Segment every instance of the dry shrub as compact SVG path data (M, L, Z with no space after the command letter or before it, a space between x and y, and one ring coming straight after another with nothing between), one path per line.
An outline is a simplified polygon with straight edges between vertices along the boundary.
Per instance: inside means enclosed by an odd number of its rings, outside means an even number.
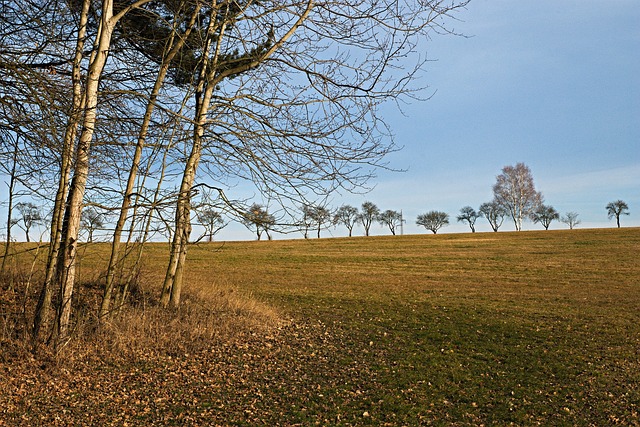
M132 283L128 303L115 312L111 318L99 321L96 314L102 297L101 275L96 271L88 270L74 292L74 319L69 339L62 343L54 354L51 348L38 347L38 359L46 359L58 366L85 362L96 358L104 360L151 358L163 355L178 355L236 342L248 333L261 334L282 323L278 312L249 294L243 294L234 290L231 286L212 285L198 280L186 284L180 310L171 310L160 307L157 300L159 295L158 282L155 278L142 275L144 282ZM30 272L5 272L0 283L0 364L8 363L12 364L21 359L31 358L31 348L30 327L41 281Z
M183 292L183 300L179 310L163 309L152 299L139 296L136 303L124 307L110 319L103 320L98 326L88 318L80 319L74 332L74 338L65 346L64 353L70 352L77 357L84 353L90 357L89 353L94 353L102 358L149 358L165 355L175 356L183 354L193 353L216 346L231 344L249 333L266 333L269 329L282 324L278 312L250 295L242 295L230 289L210 286L206 289L200 287Z

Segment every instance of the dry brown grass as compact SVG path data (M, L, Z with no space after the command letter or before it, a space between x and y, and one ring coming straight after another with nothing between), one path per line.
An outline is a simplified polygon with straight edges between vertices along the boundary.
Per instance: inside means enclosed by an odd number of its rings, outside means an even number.
M277 309L262 302L250 294L211 280L205 276L189 276L180 311L173 311L160 308L157 303L162 276L166 245L150 245L148 258L134 286L134 292L127 305L118 310L118 314L98 322L96 315L99 305L107 244L96 244L83 248L76 290L74 296L74 325L70 340L58 350L55 363L89 357L125 358L145 356L154 357L160 354L176 354L193 352L212 343L231 342L247 331L272 328L284 323ZM29 357L29 329L42 275L43 256L46 248L35 244L19 244L3 282L3 297L0 301L1 342L13 349L14 357Z
M178 312L161 311L155 303L162 277L167 245L151 244L147 249L135 304L124 308L121 315L97 329L94 320L107 245L91 245L82 256L81 284L76 295L80 318L74 339L64 349L65 363L46 353L33 360L19 342L19 317L5 317L0 365L0 424L35 425L334 425L639 425L640 377L640 228L413 236L203 244L190 247L183 308ZM19 312L23 300L27 308L31 297L16 284L14 291L2 293L2 308ZM27 267L13 284L30 283ZM31 255L17 265L30 266Z

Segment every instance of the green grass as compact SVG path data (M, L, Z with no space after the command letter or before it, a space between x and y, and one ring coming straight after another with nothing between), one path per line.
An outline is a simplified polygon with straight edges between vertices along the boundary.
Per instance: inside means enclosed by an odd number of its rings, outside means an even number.
M320 351L326 355L322 369L310 364L309 372L317 371L319 386L325 385L338 400L327 409L322 398L304 403L315 408L318 419L339 412L334 405L350 410L351 422L367 410L370 417L357 423L410 425L437 423L452 424L580 425L637 424L640 376L640 229L409 236L226 244L218 248L214 265L201 274L223 278L289 313L294 318L321 323L337 342L329 340ZM345 392L360 386L367 398L344 399ZM209 247L192 251L194 261L205 258Z
M190 247L186 292L208 293L233 292L255 299L279 312L285 322L265 328L249 325L238 341L205 343L186 355L179 352L140 358L122 365L99 365L93 379L119 397L117 382L128 377L130 401L128 423L140 425L398 425L565 425L569 426L640 425L640 229L622 229L428 235L256 242L212 243ZM167 246L156 244L147 251L145 275L147 286L157 286ZM98 393L87 386L69 386L79 394L73 402L99 401ZM126 419L106 416L90 420L118 424ZM64 405L63 397L49 397L49 406ZM103 411L112 412L115 404L102 401ZM100 248L91 248L100 260ZM86 265L94 263L88 251Z

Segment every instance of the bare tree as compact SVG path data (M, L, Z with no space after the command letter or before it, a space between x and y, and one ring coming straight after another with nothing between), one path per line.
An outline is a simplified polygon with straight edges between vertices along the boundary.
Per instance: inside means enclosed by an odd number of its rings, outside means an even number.
M390 210L386 210L379 214L377 218L378 221L381 225L386 226L390 229L392 235L396 235L396 229L401 225L402 217L401 213L397 211Z
M244 214L243 224L248 228L254 228L258 240L261 240L262 232L266 233L268 240L271 240L271 236L269 232L275 225L276 221L274 215L270 214L261 204L254 203Z
M16 221L13 217L14 207L14 202L17 195L15 191L20 180L20 175L18 162L18 158L20 151L20 147L18 137L0 127L0 140L2 148L6 145L6 153L3 149L0 153L3 155L0 158L0 167L8 176L9 180L6 184L8 193L7 204L7 209L6 236L0 273L5 271L6 264L8 259L12 237L11 230Z
M19 214L19 217L15 219L15 224L19 226L25 233L27 243L30 242L30 231L34 225L42 222L43 218L38 207L34 204L30 202L21 202L17 203L15 207Z
M315 227L317 232L317 238L320 238L321 229L327 224L330 223L332 214L330 209L325 206L306 204L303 207L303 224L305 228L304 236L308 239L308 229L311 227Z
M223 229L226 225L224 218L220 212L216 210L211 207L206 207L196 210L196 214L200 223L205 229L205 231L202 237L206 236L208 241L211 242L213 241L213 236Z
M93 241L94 232L100 229L104 228L105 222L105 218L104 214L99 212L95 207L90 207L83 210L81 220L81 228L87 232L87 242L92 243Z
M488 221L494 232L497 232L502 224L507 213L503 207L499 205L496 201L483 203L479 208L479 213L483 215Z
M534 223L541 223L547 231L552 221L560 218L559 214L554 207L542 204L540 204L536 210L530 215L531 218Z
M349 205L342 205L336 212L333 218L333 222L335 225L342 224L346 226L349 233L349 237L352 237L352 232L355 225L359 220L359 213L357 208Z
M101 0L97 18L99 25L94 37L94 45L79 96L81 101L81 117L71 115L67 127L76 129L80 123L78 138L73 156L73 174L69 187L61 232L60 245L56 267L56 277L58 282L59 292L57 319L57 330L59 337L65 337L68 329L71 316L71 301L75 283L78 239L83 202L90 171L90 156L96 128L99 106L99 86L111 49L114 31L118 22L128 13L152 0L138 0L114 12L114 0ZM90 0L84 0L77 34L78 48L83 47L85 36ZM78 62L82 60L82 52L75 58Z
M303 235L305 239L309 239L309 230L313 225L313 205L306 203L304 203L301 208L302 212L302 220Z
M178 55L194 29L200 10L200 2L192 7L190 13L186 13L190 7L189 2L176 2L175 10L170 7L162 20L155 14L139 14L133 19L125 19L125 28L129 29L130 34L125 30L125 39L136 46L152 44L150 48L146 49L146 55L153 57L158 63L158 68L154 84L150 92L143 119L138 132L136 144L122 201L119 214L114 231L105 287L100 313L101 317L108 313L115 274L119 261L120 251L120 242L128 215L135 184L147 139L154 111L162 88L173 61ZM160 56L153 51L157 44L162 45ZM173 13L173 21L171 25L163 26L169 22L167 16ZM210 232L209 239L213 237L213 228L207 228Z
M476 212L471 206L466 206L460 209L460 215L457 216L457 222L467 222L470 227L472 232L475 232L475 223L478 218L482 217L482 212Z
M447 213L440 211L430 211L426 213L418 215L416 222L417 225L422 226L436 234L439 229L449 224L449 216Z
M616 200L616 201L608 203L606 207L607 213L609 219L616 218L617 227L620 228L620 215L629 215L629 208L626 202L620 200Z
M581 220L578 219L578 213L574 212L568 212L567 214L561 217L560 216L560 221L568 225L570 229L572 229L577 225L581 223Z
M373 222L376 221L380 212L379 208L372 202L365 201L361 206L361 211L359 215L359 220L362 224L365 230L365 236L369 236L370 232L370 228Z
M514 166L506 166L502 169L502 173L496 177L496 183L493 187L495 201L507 211L513 219L516 231L520 231L522 227L522 221L533 213L543 201L542 193L536 191L530 168L523 163L518 163Z

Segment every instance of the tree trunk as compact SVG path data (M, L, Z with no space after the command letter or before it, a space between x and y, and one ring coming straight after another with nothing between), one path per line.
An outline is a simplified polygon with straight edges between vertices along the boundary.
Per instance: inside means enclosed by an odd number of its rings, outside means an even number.
M62 231L61 244L58 261L57 274L60 296L57 321L59 337L65 337L70 320L71 310L71 301L75 283L78 239L84 194L88 177L89 163L89 154L96 123L99 81L107 59L111 41L111 37L116 22L112 20L113 14L113 0L103 0L102 17L100 24L96 54L89 67L85 89L86 109L76 152L74 173L70 188Z
M195 125L193 142L191 152L187 161L180 188L176 211L174 236L171 246L169 263L165 277L161 298L161 305L165 307L169 306L178 307L182 288L182 274L186 258L187 246L191 229L190 220L190 200L198 163L201 157L202 139L204 128L213 90L213 86L207 86L204 96L197 111L198 115Z
M167 55L163 57L163 61L160 67L150 96L139 132L135 150L117 223L114 231L109 262L107 270L106 282L99 314L101 318L108 314L114 285L115 274L119 260L121 236L126 222L136 179L152 116L157 98L162 87L171 62L182 47L192 30L200 9L199 3L193 12L188 26L184 33L176 38L174 32L167 47Z
M7 231L4 251L4 255L2 259L2 264L0 270L3 274L5 272L6 264L9 254L11 242L11 234L12 222L13 203L16 180L18 148L18 142L17 137L14 140L14 149L12 158L11 173L9 178L8 191L7 223Z
M52 216L50 230L49 250L44 280L35 313L33 329L33 340L38 340L42 329L48 327L50 309L52 297L52 284L56 270L57 261L59 250L67 188L70 178L74 144L83 112L84 96L81 79L83 52L84 50L90 0L84 0L80 17L72 74L72 86L73 90L72 107L66 128L62 148L60 172Z
M237 68L232 68L219 73L217 67L222 50L222 45L229 22L233 22L233 16L220 20L220 15L226 13L239 13L232 12L229 4L225 4L226 11L212 6L206 42L202 53L203 62L198 78L195 94L196 100L196 111L194 123L193 141L190 154L187 160L178 196L174 237L170 251L170 258L163 286L161 297L161 304L165 307L169 306L178 307L182 285L182 279L189 235L191 229L189 215L191 194L202 149L202 140L213 93L217 85L226 78L243 72L258 65L260 61L244 63ZM283 37L262 55L262 60L268 57L289 38L308 16L314 2L309 0L306 11L302 14ZM265 230L269 238L268 230Z
M58 331L58 338L65 337L69 324L71 312L71 300L75 283L78 239L83 202L88 176L90 150L96 123L99 86L99 82L107 60L112 38L113 31L119 19L132 9L143 5L151 0L139 0L129 5L114 16L113 11L113 0L103 0L101 17L96 39L96 46L90 62L85 85L85 105L84 118L75 157L74 174L71 182L61 237L61 247L58 258L56 279L59 285L60 298L57 317Z

